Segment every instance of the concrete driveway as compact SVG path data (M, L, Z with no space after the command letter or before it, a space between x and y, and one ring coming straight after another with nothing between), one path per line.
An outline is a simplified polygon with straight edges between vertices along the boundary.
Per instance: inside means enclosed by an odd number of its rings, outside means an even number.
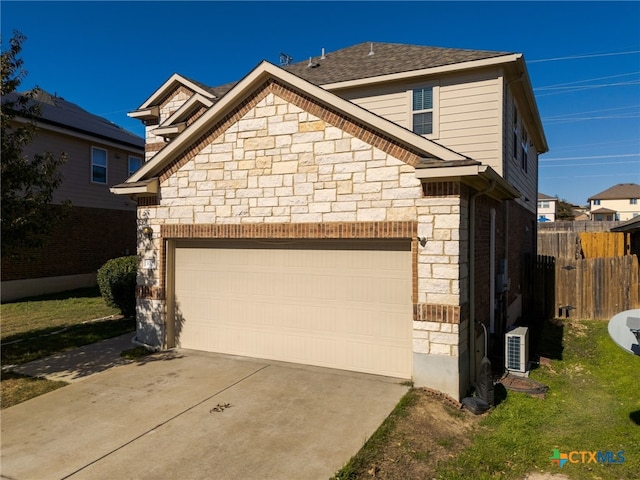
M1 473L3 478L19 480L42 479L277 479L328 479L350 459L389 414L407 389L397 379L261 360L180 350L153 356L141 362L120 366L2 411Z

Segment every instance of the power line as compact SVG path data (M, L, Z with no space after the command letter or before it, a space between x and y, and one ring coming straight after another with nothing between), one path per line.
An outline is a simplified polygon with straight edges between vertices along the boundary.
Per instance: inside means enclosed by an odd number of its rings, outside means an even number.
M638 175L640 178L640 175L636 172L628 173L607 174L589 175L572 175L560 176L548 177L540 178L545 180L550 179L576 178L584 178L607 177L622 177Z
M636 105L631 105L627 106L610 108L606 109L592 110L590 111L578 112L570 114L556 115L551 116L543 117L543 120L546 120L560 118L565 118L571 115L580 115L585 114L598 113L608 111L620 110L640 107L640 103Z
M611 165L624 164L636 164L640 166L639 162L631 161L625 161L623 162L612 162L590 163L577 164L545 165L540 165L540 167L547 167L554 168L565 167L588 166L588 167L595 166Z
M563 83L548 86L538 87L534 88L534 90L541 90L553 88L561 86L573 85L584 82L589 81L602 80L621 77L626 76L640 74L640 72L632 72L628 73L623 74L600 77Z
M528 64L534 63L538 63L554 61L579 59L600 57L613 56L623 55L636 54L640 53L640 50L635 50L631 51L621 52L608 53L592 54L578 55L559 57L543 59L533 60L527 60Z
M576 157L564 157L547 159L547 158L538 160L541 162L550 161L582 160L593 159L613 158L636 157L640 157L640 153L635 153L631 154L609 155L588 156Z

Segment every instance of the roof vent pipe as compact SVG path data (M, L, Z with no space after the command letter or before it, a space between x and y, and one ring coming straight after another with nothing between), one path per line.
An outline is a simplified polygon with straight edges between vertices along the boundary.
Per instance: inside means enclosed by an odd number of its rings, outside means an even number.
M322 53L320 58L323 60L326 59L325 52L325 48L322 48Z
M368 56L373 56L375 53L373 47L373 43L370 43L370 50L368 54Z

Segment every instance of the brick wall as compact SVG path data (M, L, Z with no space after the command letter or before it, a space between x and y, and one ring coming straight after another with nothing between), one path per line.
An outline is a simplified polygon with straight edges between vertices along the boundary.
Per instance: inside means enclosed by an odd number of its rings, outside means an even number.
M78 207L73 207L69 216L64 223L56 228L43 248L30 254L19 260L2 259L1 281L93 273L109 259L124 255L128 251L130 255L136 253L136 213L132 211L113 210Z
M499 273L499 263L501 259L508 258L509 277L511 281L507 302L510 304L521 294L523 299L523 312L528 310L527 300L531 282L529 276L531 269L529 264L535 256L535 228L536 214L509 200L508 215L504 203L485 196L476 197L475 266L475 288L476 304L475 317L489 326L490 310L490 282L496 280L490 278L490 240L491 208L495 209L496 213L495 222L495 274ZM505 231L508 231L508 257L506 252Z

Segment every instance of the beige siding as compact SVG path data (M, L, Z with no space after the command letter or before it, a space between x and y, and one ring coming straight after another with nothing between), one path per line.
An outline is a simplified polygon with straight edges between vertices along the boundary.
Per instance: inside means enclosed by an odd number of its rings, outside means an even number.
M396 83L382 87L366 87L355 90L339 91L335 93L352 102L406 128L411 127L411 97L408 91L422 85L434 85L435 113L434 131L438 134L427 137L447 147L491 166L499 172L502 170L500 158L501 146L501 84L500 73L496 68L478 73L448 76L443 78L425 78L422 82L413 80L409 83Z
M109 191L109 187L124 181L128 175L128 156L133 155L143 159L143 150L138 151L113 148L99 141L95 142L41 129L33 142L24 150L25 154L31 156L37 153L50 152L57 156L62 152L67 153L67 161L61 169L63 176L63 182L60 188L54 193L53 202L58 203L69 199L74 206L126 210L134 210L137 204L126 197L114 195ZM107 185L92 183L91 178L91 146L107 149Z
M528 167L526 173L522 166L520 146L518 144L518 156L516 159L513 154L514 145L514 99L510 91L506 89L505 94L506 98L504 104L504 170L503 177L521 193L521 199L515 200L525 208L533 212L537 211L538 157L535 147L529 146L528 151ZM520 116L518 120L519 136L522 132L522 119ZM525 129L530 130L525 124Z
M457 75L440 80L439 128L439 135L438 142L460 153L491 166L497 171L501 172L500 148L499 148L501 104L500 91L500 82L496 69L485 72L465 75Z
M380 88L371 88L364 91L351 91L343 93L336 92L342 97L353 102L357 105L406 128L409 128L409 110L407 88L405 85L396 85Z

